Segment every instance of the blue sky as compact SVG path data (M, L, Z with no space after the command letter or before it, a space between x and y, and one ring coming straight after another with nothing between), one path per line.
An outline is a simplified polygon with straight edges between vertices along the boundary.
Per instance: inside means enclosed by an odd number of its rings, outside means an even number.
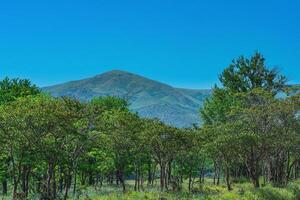
M1 1L0 10L0 78L6 76L28 78L40 86L44 86L92 76L113 69L126 70L179 87L200 88L208 88L218 81L218 75L233 59L242 54L248 56L258 50L265 55L268 65L277 67L287 76L291 83L300 83L300 1L296 0L248 0L144 0L62 0L40 1L27 0L17 1Z

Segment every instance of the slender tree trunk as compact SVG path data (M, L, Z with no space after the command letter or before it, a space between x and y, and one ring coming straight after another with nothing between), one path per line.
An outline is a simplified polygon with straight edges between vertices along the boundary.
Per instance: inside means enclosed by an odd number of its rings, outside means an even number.
M258 172L254 169L253 168L249 170L252 170L250 171L250 175L252 180L253 185L255 188L259 188L260 187L259 178Z
M76 190L77 180L77 166L75 166L74 173L74 179L73 192L73 196L77 195L76 194Z
M120 181L122 185L123 192L127 191L126 190L125 182L123 172L121 172L120 175Z
M150 185L152 181L152 177L151 166L151 162L149 159L148 164L148 185Z
M21 187L24 194L26 191L26 173L27 169L26 171L26 166L23 166L22 169L22 174Z
M116 174L116 184L118 187L120 179L119 178L119 174L117 173L119 173L117 169ZM113 179L112 178L112 180L113 180Z
M21 169L21 165L19 165L18 170L18 177L16 174L14 169L13 172L13 198L14 200L17 194L18 188L18 187L20 180ZM15 168L14 166L13 168Z
M191 189L192 179L192 169L190 169L189 172L189 177L188 186L189 192L190 192L192 188Z
M48 164L47 179L47 195L50 199L52 197L51 188L51 182L53 174L53 164L51 163Z
M55 169L53 169L52 174L53 174L52 177L53 181L52 182L52 195L55 200L57 195L57 191L56 187L57 189L56 176Z
M119 169L117 171L117 180L118 178L122 186L123 192L127 191L126 190L125 182L124 177L123 170Z
M25 177L25 194L27 198L29 191L29 181L31 169L30 167L28 168L27 169Z
M69 172L66 176L65 185L64 200L67 200L68 196L69 189L71 184L71 176Z
M63 169L61 165L59 168L59 192L62 193L63 191Z
M231 191L232 189L230 181L230 170L228 166L226 166L225 168L225 172L224 175L225 173L225 178L228 191Z
M172 176L172 162L171 160L168 164L168 184L171 180Z
M28 194L29 186L29 181L30 167L29 167L25 165L22 168L22 172L21 183L22 191L25 195L27 198Z
M13 184L13 191L12 196L13 194L13 200L16 197L19 183L20 179L21 171L21 166L19 163L18 168L18 174L17 176L16 170L16 166L13 156L13 151L11 147L10 153L12 160L11 159L12 164L12 168Z
M138 174L137 185L138 189L137 187L138 191L140 191L140 170L138 168Z
M160 163L160 185L161 191L163 191L165 186L165 164L164 163Z
M144 177L142 172L140 172L140 186L142 190L143 192L144 190Z
M138 173L136 168L135 173L135 181L134 190L137 191L138 179Z
M214 162L214 171L213 180L213 184L216 185L217 169L215 160Z
M7 195L8 190L7 183L7 179L5 178L2 182L2 193L3 195Z
M168 190L168 175L167 168L164 174L164 181L165 189Z

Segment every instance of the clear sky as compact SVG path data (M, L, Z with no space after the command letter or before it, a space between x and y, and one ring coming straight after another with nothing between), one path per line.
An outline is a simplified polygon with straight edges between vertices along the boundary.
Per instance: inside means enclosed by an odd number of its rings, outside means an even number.
M202 88L208 88L217 82L218 74L230 63L232 59L242 54L248 56L258 50L265 56L269 65L278 67L287 76L291 83L300 83L300 0L294 0L154 0L22 0L9 0L0 2L0 78L6 76L28 78L40 86L44 86L96 75L112 69L126 70L179 87Z

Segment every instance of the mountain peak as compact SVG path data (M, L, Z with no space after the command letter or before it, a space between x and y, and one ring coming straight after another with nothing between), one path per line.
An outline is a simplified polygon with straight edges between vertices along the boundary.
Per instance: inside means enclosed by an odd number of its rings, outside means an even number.
M116 70L111 70L103 73L101 74L96 75L96 77L102 76L105 75L134 75L138 76L138 75L122 70L114 69Z
M105 72L101 74L98 75L109 74L131 74L128 72L123 70L115 69L113 70L112 70Z

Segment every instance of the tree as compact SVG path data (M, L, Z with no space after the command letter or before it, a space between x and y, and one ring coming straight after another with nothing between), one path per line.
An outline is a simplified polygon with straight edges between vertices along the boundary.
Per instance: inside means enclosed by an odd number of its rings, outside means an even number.
M290 158L291 152L295 152L298 146L294 141L298 141L299 135L297 128L299 122L297 118L297 113L299 110L299 99L295 101L295 97L291 98L281 98L283 99L273 98L273 94L261 89L256 89L242 95L242 100L245 105L235 113L236 122L239 132L239 139L241 147L240 154L248 169L251 178L255 187L260 187L259 178L264 172L268 177L269 181L281 185L288 182L286 177L290 172L285 169L289 169L296 163L290 164L291 156ZM262 167L268 172L261 171Z
M40 191L44 195L49 198L55 198L56 194L56 165L64 163L69 167L66 176L68 179L75 161L81 152L83 143L87 135L83 132L80 132L76 125L80 116L80 107L76 107L74 103L70 106L71 101L64 99L55 99L51 97L43 95L39 95L35 97L28 96L20 98L11 103L1 107L3 126L5 134L1 136L2 141L6 146L5 154L9 155L9 158L13 180L13 196L16 197L20 183L22 183L22 191L27 195L29 190L28 185L28 176L22 176L25 174L29 174L33 173L33 169L37 167L41 169L42 173L36 175L40 177L40 181L44 181L46 187ZM44 180L44 174L48 174ZM65 184L67 189L69 184Z
M31 95L37 95L41 92L40 91L37 86L31 84L31 82L27 79L20 79L16 78L14 79L10 79L6 77L6 78L1 81L0 82L0 106L12 102L21 97L25 97ZM1 159L2 173L1 179L2 183L3 194L6 195L7 193L8 186L7 185L8 167L8 162L9 160L7 154L2 154L4 155L0 155ZM4 126L2 126L2 131L4 130ZM4 134L6 133L5 131ZM0 151L3 152L5 151Z
M168 181L167 183L168 178L167 167L171 166L172 162L175 157L178 145L177 144L177 131L175 128L168 126L157 120L151 120L147 122L145 130L146 132L146 136L148 141L149 149L153 158L160 167L160 186L161 190L168 189Z
M0 82L0 104L3 104L11 102L15 100L20 97L23 97L31 95L36 95L40 93L41 92L39 88L35 85L32 85L30 81L27 79L20 79L16 78L14 79L10 79L6 77L6 78L1 81Z
M125 180L126 172L130 169L129 165L132 163L133 155L136 153L135 150L139 135L142 131L141 130L142 123L138 115L129 111L127 101L116 97L101 97L92 100L89 105L91 112L91 125L96 132L104 137L109 139L111 146L109 149L112 150L115 165L114 168L116 171L116 177L117 181L121 183L124 192L126 189L125 184Z
M128 111L113 110L111 111L103 112L102 119L100 122L102 126L99 130L103 133L108 135L112 142L112 148L114 152L115 164L116 174L118 179L122 185L123 191L126 191L125 184L125 178L126 172L129 168L129 164L130 164L133 158L133 149L135 148L134 141L138 138L138 134L142 131L140 131L141 123L138 116Z
M285 76L279 74L275 68L269 69L265 64L265 59L262 54L256 52L250 59L240 56L237 60L233 60L231 64L223 71L219 78L224 88L230 90L235 93L246 92L256 88L262 88L266 90L275 94L284 89L286 82Z
M192 191L195 178L199 178L199 182L200 184L204 182L204 176L207 156L204 147L206 142L207 142L202 130L192 129L185 129L183 130L178 130L177 147L178 148L175 156L174 165L174 170L175 177L174 175L175 180L173 180L177 185L178 189L180 189L183 182L183 178L188 178L188 187L189 191Z
M216 87L213 91L212 97L205 101L204 106L200 111L201 116L204 122L204 126L210 126L218 130L221 126L223 131L219 131L213 141L217 141L221 140L222 145L225 141L225 146L239 150L239 156L243 159L255 187L259 187L259 177L261 174L261 164L269 149L268 136L275 133L271 126L270 116L274 113L265 111L275 100L275 96L286 88L286 78L278 73L277 69L270 69L266 66L264 57L260 53L256 53L249 59L242 56L232 62L223 72L220 76L220 81L223 87L222 88ZM229 161L224 152L228 152L224 148L216 154L215 161L221 154L224 161ZM232 146L226 142L231 142L230 139L241 146ZM227 162L227 167L229 167L229 162ZM229 174L229 168L226 173ZM230 189L229 184L227 189ZM226 133L228 129L229 134Z

